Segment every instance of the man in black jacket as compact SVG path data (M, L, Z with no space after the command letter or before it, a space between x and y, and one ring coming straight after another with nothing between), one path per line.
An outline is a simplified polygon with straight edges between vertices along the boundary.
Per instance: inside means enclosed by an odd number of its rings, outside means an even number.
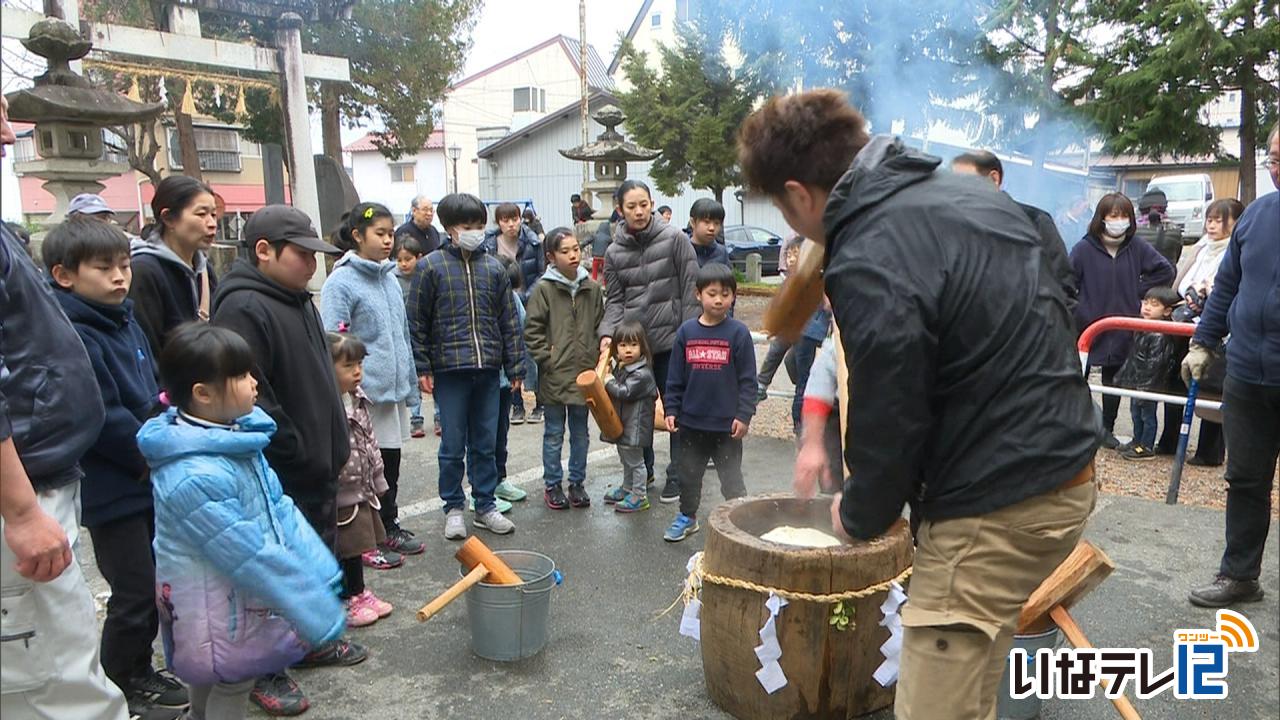
M238 259L223 278L213 302L212 322L240 333L255 354L253 373L258 383L258 403L279 426L264 453L281 482L282 487L328 546L334 547L337 526L336 507L338 475L350 455L347 421L321 320L306 286L316 269L316 252L334 254L341 251L320 239L308 217L299 209L275 204L256 211L243 228L250 260ZM271 715L296 715L310 705L295 682L283 672L259 678L250 697ZM302 661L302 666L351 665L367 659L366 649L342 639L316 649Z
M1078 282L1066 252L1066 247L1050 214L1035 206L1015 201L1036 229L1042 250L1042 261L1047 263L1051 273L1062 287L1069 311L1075 309L1079 292ZM990 180L997 189L1003 190L1004 171L1002 161L993 153L983 149L959 155L952 159L951 167L954 172L983 176Z
M820 90L772 99L743 124L738 155L749 186L770 196L796 231L826 246L825 288L837 322L849 372L845 461L851 474L832 506L835 530L864 540L879 536L898 520L906 502L921 521L908 603L901 614L905 630L895 711L898 718L993 718L998 685L1022 603L1077 543L1095 499L1092 465L1100 437L1097 419L1075 352L1071 318L1060 284L1041 257L1041 241L1025 213L1010 198L957 175L934 172L941 160L909 149L890 137L867 137L863 119L838 91Z

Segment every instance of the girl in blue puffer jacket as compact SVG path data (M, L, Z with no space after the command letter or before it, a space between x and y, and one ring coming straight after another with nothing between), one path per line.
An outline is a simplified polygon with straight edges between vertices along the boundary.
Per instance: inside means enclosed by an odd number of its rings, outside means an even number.
M138 444L150 467L155 509L156 577L163 643L169 668L190 687L191 717L204 719L243 718L255 677L278 671L300 660L310 647L338 638L345 628L345 613L338 597L341 575L333 555L286 495L262 453L277 426L267 413L254 405L257 383L250 373L253 357L247 343L232 330L193 322L175 329L158 360L171 409L146 423L137 434Z

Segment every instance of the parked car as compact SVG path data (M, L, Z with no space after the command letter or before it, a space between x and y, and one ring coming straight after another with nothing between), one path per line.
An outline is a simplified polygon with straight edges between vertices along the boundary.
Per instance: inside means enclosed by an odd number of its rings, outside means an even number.
M1185 238L1194 242L1204 234L1204 213L1215 198L1213 185L1209 174L1158 175L1153 177L1147 187L1147 191L1158 190L1164 193L1168 201L1167 214L1169 220L1182 226Z
M729 253L732 265L735 270L745 272L747 256L752 253L760 253L762 260L762 273L766 275L778 275L779 257L783 239L775 233L759 227L742 225L728 225L723 228L724 242Z

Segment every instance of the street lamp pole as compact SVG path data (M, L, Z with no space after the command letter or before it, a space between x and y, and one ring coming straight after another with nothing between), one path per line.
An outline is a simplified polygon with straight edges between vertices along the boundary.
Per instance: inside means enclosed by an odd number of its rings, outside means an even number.
M461 147L455 143L448 148L448 154L452 162L453 188L454 193L458 193L458 183L457 166L458 160L461 154Z

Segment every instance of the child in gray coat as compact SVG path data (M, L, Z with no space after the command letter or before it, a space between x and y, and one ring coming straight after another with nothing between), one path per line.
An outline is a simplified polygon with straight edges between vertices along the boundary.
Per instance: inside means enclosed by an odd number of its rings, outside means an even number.
M643 326L637 321L625 321L614 330L613 343L617 362L613 375L606 380L605 390L614 401L623 429L622 435L615 441L623 470L623 485L607 492L604 499L607 504L614 504L616 513L631 513L649 509L650 505L647 495L647 472L644 460L644 450L652 447L655 415L655 400L659 393L651 366L652 358Z

